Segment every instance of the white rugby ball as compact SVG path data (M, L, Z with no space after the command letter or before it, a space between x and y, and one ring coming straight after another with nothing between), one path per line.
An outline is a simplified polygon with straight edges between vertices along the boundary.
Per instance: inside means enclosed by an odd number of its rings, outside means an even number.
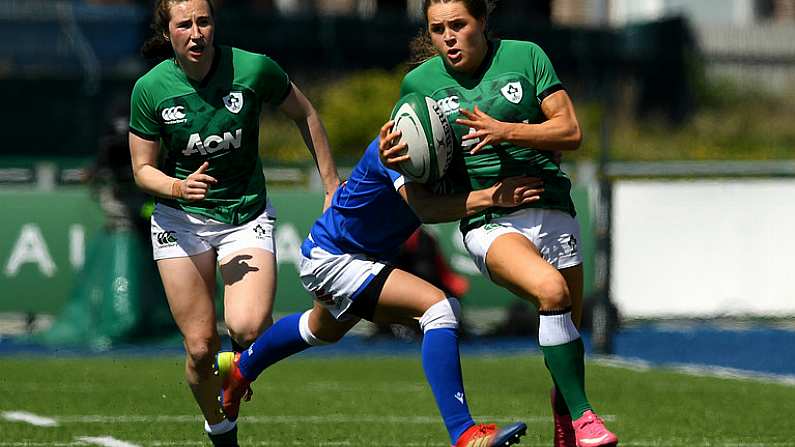
M400 163L397 170L412 180L422 183L433 183L440 179L445 173L451 161L454 145L454 133L441 108L434 99L415 93L409 93L401 98L396 104L392 111L391 118L394 122L393 130L401 131L401 136L397 143L405 142L407 147L404 153L408 154L410 159Z

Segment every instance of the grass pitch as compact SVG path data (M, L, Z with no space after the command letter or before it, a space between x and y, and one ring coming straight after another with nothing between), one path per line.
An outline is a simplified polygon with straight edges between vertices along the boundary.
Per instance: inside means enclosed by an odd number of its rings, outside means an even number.
M57 446L102 445L116 447L147 446L193 446L208 445L196 407L184 382L182 357L143 357L33 358L0 356L0 446ZM440 446L449 445L418 358L411 356L383 357L322 357L304 356L280 363L264 373L254 385L254 398L241 408L240 441L243 446ZM619 435L622 446L793 446L795 432L784 417L795 413L795 386L761 381L698 376L657 369L637 370L588 362L589 397L610 428ZM523 419L530 427L520 446L551 446L552 427L548 399L550 380L540 355L462 356L470 409L478 421L505 423Z

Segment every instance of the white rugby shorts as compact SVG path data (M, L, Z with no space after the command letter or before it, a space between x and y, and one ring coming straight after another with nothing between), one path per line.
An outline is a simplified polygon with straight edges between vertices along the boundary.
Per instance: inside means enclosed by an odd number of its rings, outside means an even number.
M309 258L302 254L299 274L304 288L338 320L343 321L350 318L345 314L361 291L365 289L372 279L376 277L386 265L360 254L333 254L318 246L312 246Z
M467 232L464 241L465 246L478 268L486 277L490 277L486 265L486 256L491 245L499 236L511 233L519 234L527 238L539 251L542 257L558 270L582 264L582 257L579 249L580 231L578 221L567 213L559 210L547 209L525 208L505 216L499 217L484 225Z
M274 238L275 224L275 211L268 200L265 210L259 216L242 225L231 225L207 217L196 215L158 203L151 218L151 236L154 260L193 256L215 248L219 260L242 249L261 248L276 254Z

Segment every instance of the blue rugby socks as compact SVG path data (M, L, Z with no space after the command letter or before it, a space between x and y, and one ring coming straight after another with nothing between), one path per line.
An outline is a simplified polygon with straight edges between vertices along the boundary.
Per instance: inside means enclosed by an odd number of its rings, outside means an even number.
M470 414L464 391L459 355L457 330L453 328L438 328L425 331L422 346L422 362L426 377L434 395L438 407L453 444L465 430L475 423Z
M249 381L255 380L259 374L271 365L281 360L306 349L311 346L303 337L300 330L300 321L303 313L296 313L280 319L261 335L257 339L249 348L241 353L238 367L242 375Z

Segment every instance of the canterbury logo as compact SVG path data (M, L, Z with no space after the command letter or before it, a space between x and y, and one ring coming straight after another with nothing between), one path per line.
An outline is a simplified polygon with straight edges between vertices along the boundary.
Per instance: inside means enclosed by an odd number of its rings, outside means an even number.
M174 124L183 122L187 121L185 119L186 115L185 115L183 106L174 106L162 110L161 115L166 124Z
M165 245L177 242L177 239L175 236L175 231L163 231L165 232L160 232L156 234L156 239L159 245Z
M447 116L458 111L460 107L460 101L458 95L453 95L442 99L438 101L438 104L444 113L445 116Z

